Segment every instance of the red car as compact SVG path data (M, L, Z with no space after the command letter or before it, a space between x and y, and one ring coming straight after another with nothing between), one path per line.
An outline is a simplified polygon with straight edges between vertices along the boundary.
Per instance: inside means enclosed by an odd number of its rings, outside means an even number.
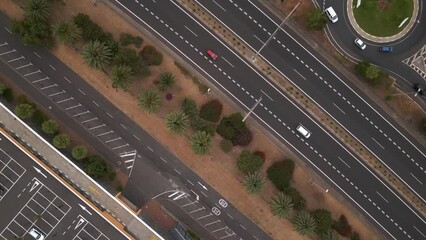
M208 49L207 50L206 52L212 60L216 60L218 57L212 50Z

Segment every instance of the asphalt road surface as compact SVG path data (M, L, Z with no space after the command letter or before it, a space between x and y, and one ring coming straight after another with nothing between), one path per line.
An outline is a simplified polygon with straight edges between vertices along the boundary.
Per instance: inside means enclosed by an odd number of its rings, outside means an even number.
M126 198L140 208L148 200L155 198L162 202L170 201L167 211L182 217L179 219L205 239L271 239L259 227L230 204L218 193L182 163L166 149L82 79L68 68L45 49L35 49L24 46L7 28L8 20L4 15L0 14L0 71L10 79L15 81L39 107L44 108L52 114L61 122L81 136L109 161L130 177L123 193Z
M41 232L48 239L85 239L89 240L128 239L96 211L61 182L48 172L40 165L1 133L0 138L0 206L1 213L0 224L0 239L8 240L23 237L23 239L33 239L28 232L35 228Z
M360 37L353 28L349 21L346 12L348 1L336 1L324 0L322 1L317 1L322 8L330 6L334 8L339 17L339 21L334 24L329 23L327 29L333 43L338 47L341 52L355 60L365 60L381 67L385 69L393 75L399 80L400 85L405 86L410 85L406 92L413 92L411 85L418 83L422 83L423 88L426 88L426 70L420 71L412 65L414 59L420 58L424 59L419 55L425 46L426 42L426 29L424 26L426 23L426 19L423 15L425 6L424 1L419 1L419 13L412 29L402 38L392 42L381 44L376 43L363 39L363 41L367 44L367 48L363 52L353 44L355 38ZM382 53L377 50L381 46L393 46L395 50L391 53Z
M173 1L152 2L116 1L117 6L163 41L168 46L199 70L221 90L247 110L254 105L257 99L263 94L263 99L252 115L279 139L291 146L303 158L322 174L352 202L371 218L374 223L391 237L397 239L423 238L423 233L416 230L425 228L425 220L421 217L383 183L326 131L293 104L279 91L275 85L267 81L212 33L200 24ZM401 134L392 126L364 101L363 96L351 90L330 70L303 48L295 39L286 33L278 33L277 38L285 37L286 51L297 55L299 63L308 57L309 62L303 62L310 67L297 72L305 74L305 78L293 79L299 83L325 85L324 80L330 81L331 89L327 90L323 87L319 89L308 85L302 90L315 97L319 96L327 105L322 107L333 106L332 114L340 113L348 122L349 117L331 103L326 97L332 97L335 101L349 106L350 111L357 112L350 119L349 126L361 124L364 128L373 129L371 133L364 130L360 130L362 136L371 138L373 132L375 140L369 138L367 146L373 146L376 152L378 148L381 154L387 154L378 144L386 144L386 136L391 139L389 150L394 152L393 141L400 141L403 146L414 150L411 154L416 154L420 160L424 159L422 150L399 136L394 139L373 121L384 122L383 128L393 134ZM265 21L265 28L273 23L255 7L246 8L256 13L238 14L240 5L235 12L226 12L222 10L230 11L228 7L218 8L223 12L219 19L242 16L256 16L256 22ZM274 62L278 60L297 74L291 67L296 66L296 60L286 61L290 57L284 54L282 50L272 49L268 46L261 55L271 54L266 57ZM306 141L293 131L299 122L312 131L312 137ZM205 56L205 49L211 49L220 56L215 63ZM236 31L244 31L248 28L240 21ZM386 159L392 159L391 164L396 159L394 154L390 155ZM422 171L415 163L412 171ZM266 34L262 28L257 30L256 34ZM355 122L356 118L362 118L361 123ZM248 0L238 4L250 4ZM314 75L317 81L309 81ZM360 104L363 108L358 108L354 104ZM371 119L366 113L375 115ZM202 4L216 4L209 1ZM425 191L418 186L417 191ZM400 161L399 166L406 168ZM280 44L271 42L271 46ZM236 24L231 21L225 24ZM316 89L317 94L311 92ZM400 224L407 224L404 228Z

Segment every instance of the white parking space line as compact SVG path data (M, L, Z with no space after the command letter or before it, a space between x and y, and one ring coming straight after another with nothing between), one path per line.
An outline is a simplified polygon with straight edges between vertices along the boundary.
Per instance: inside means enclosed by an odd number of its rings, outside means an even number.
M44 90L50 88L59 86L57 84L53 84L51 85L40 88L40 90Z
M4 55L15 52L17 51L14 49L6 52L0 53L0 56Z
M57 104L62 103L67 101L75 99L73 97L69 97L69 98L61 100L56 102Z
M64 109L65 111L75 108L83 106L80 104L75 105L70 107L68 107Z
M6 61L9 63L22 59L26 59L24 58L26 57L22 56L20 57Z
M382 149L385 149L377 140L372 137L372 140L376 142Z
M305 77L295 69L293 69L299 76L305 80L306 80L306 77Z
M81 122L81 124L85 123L99 119L96 117L94 118L92 118Z
M36 71L22 75L25 77L33 75L38 73L42 73L40 72L42 71L38 70Z
M31 83L35 84L36 83L50 79L49 77L44 77L44 78L33 81Z
M48 95L48 97L52 97L60 94L65 93L64 89L63 91L61 91Z
M93 130L103 127L107 126L104 124L100 124L102 125L98 125L90 128L87 130L91 130L89 131Z
M199 36L196 34L196 33L186 26L183 26L194 35L197 37Z
M332 104L344 114L346 115L346 113L339 107L334 103Z

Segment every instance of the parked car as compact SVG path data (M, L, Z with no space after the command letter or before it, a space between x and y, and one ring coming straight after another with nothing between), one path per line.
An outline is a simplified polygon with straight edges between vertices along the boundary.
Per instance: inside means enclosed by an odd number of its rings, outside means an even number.
M332 23L336 23L338 21L338 17L337 14L331 6L329 7L326 9L325 8L325 12L327 16L330 20Z
M420 85L420 84L417 83L413 85L413 87L417 94L423 96L424 94L424 90L426 89L422 89Z
M365 50L366 49L366 45L361 39L357 38L356 38L354 42L356 46L362 50Z
M216 60L218 57L219 56L215 54L212 50L208 49L207 50L206 52L207 54L212 60Z
M38 240L43 240L45 239L45 235L38 229L34 227L28 232L30 236L31 236L35 239Z
M382 52L386 52L384 53L391 52L393 51L393 47L391 46L382 46L384 47L379 47L379 51Z

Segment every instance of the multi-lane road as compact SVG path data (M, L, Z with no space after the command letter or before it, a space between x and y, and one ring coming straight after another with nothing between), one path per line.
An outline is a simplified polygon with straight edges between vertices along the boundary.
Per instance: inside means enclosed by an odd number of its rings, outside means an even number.
M29 233L34 228L49 239L86 239L91 240L100 239L104 240L113 239L129 239L120 232L120 231L101 215L77 193L51 174L33 159L26 154L25 150L18 146L12 141L2 132L0 132L0 207L2 214L0 221L0 239L8 240L13 239L31 239Z
M120 8L162 40L168 46L199 70L221 90L245 109L249 109L263 92L267 95L259 106L254 112L254 116L280 140L293 146L295 150L328 178L368 215L379 224L382 229L395 239L409 239L415 236L423 238L425 233L416 231L425 226L424 218L419 215L377 178L349 152L315 122L294 105L271 83L253 69L248 61L243 60L216 36L188 13L175 1L164 1L160 2L114 1ZM422 198L426 195L423 186L425 181L424 148L407 134L398 128L396 123L386 118L384 113L373 103L368 102L368 98L349 83L345 82L343 76L336 70L326 65L326 61L289 29L285 28L276 35L276 38L259 54L284 75L288 77L302 90L338 121L388 166ZM210 1L199 2L202 6L256 51L262 44L281 22L254 1L235 1L229 0L220 2ZM314 133L309 140L304 140L294 133L294 128L298 123L302 123ZM215 62L210 61L203 53L207 48L212 49L221 57ZM400 224L408 224L404 229Z

